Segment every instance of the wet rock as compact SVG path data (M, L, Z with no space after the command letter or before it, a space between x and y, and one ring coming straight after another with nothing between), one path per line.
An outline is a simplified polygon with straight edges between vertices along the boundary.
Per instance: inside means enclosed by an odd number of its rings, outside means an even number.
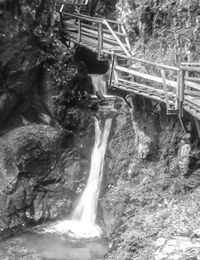
M25 223L25 210L32 207L36 196L35 192L42 184L43 180L47 177L49 173L55 166L57 160L57 156L59 152L60 132L48 126L40 125L31 125L29 126L23 127L13 130L0 139L1 145L0 152L1 156L0 165L1 165L0 170L1 186L0 184L1 208L0 215L1 229L3 229Z
M0 95L0 122L2 122L6 120L13 111L13 108L16 106L17 102L19 99L14 93L3 93L1 94Z
M126 179L127 177L127 172L128 168L132 161L133 156L135 152L134 135L134 131L132 125L131 115L128 110L127 107L126 103L121 101L121 108L119 109L119 113L116 117L113 124L113 128L111 131L112 137L111 141L108 146L108 174L107 176L111 179L107 182L111 184L116 180L121 177Z
M93 108L95 104L99 105L98 104L97 100L91 100L89 95L93 93L93 87L92 82L88 81L87 69L83 63L71 61L70 59L64 59L54 66L51 66L46 73L44 80L44 90L42 94L43 99L51 114L55 121L59 123L64 128L75 132L79 132L83 122L89 120L85 116L87 110L89 110Z
M182 140L178 152L179 165L180 169L182 175L186 175L188 173L188 169L190 161L191 144L190 141L190 135L185 135Z
M138 97L133 95L133 99L130 98L130 102L132 103L133 109L132 113L133 127L135 134L135 144L137 147L138 157L141 159L145 159L149 157L154 156L157 152L158 147L158 143L157 134L159 130L157 128L158 121L156 117L153 116L150 111L151 111L151 104L143 99L138 99ZM144 112L145 110L150 112L150 113L146 113Z
M167 259L172 260L170 259L180 260L184 259L186 260L190 260L195 259L193 260L199 259L200 247L200 241L196 242L192 241L187 237L173 237L173 238L164 242L164 244L158 246L158 247L155 253L155 260L163 260ZM159 243L157 239L156 244L157 246ZM161 238L158 239L161 240Z

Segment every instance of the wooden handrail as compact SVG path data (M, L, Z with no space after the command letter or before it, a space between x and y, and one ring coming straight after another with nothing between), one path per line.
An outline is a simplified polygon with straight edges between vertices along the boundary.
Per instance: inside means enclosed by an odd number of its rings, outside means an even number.
M94 17L96 18L92 17L88 17L87 15L81 14L74 14L68 13L63 11L62 13L65 15L69 16L70 17L77 18L78 20L78 18L88 21L90 21L98 23L103 23L103 22L105 19ZM106 21L110 23L115 24L123 25L123 23L117 21L106 19Z
M200 90L200 85L196 83L186 80L185 81L185 85L191 88L193 88L197 90Z
M184 79L185 75L185 71L181 70L180 71L180 93L179 102L180 100L179 105L179 116L182 117L183 115L183 108L184 94L185 84Z
M120 25L124 25L122 22L108 19L105 20L109 23Z
M63 11L62 14L67 16L70 17L77 19L83 19L83 20L92 22L97 23L103 23L103 20L98 18L92 18L85 15L77 14L71 14Z
M131 49L131 48L128 38L126 34L126 31L123 25L121 27L123 33L126 35L125 40L127 45L129 49L130 51Z
M185 71L196 72L200 72L200 68L195 67L181 66L180 67L181 69Z
M188 71L200 73L200 63L181 63L179 67L161 64L131 56L131 48L123 23L105 19L89 17L82 14L73 14L65 12L62 12L66 21L63 21L67 28L63 28L64 33L68 28L68 37L74 42L91 49L97 52L99 60L102 56L102 54L109 54L112 59L111 63L109 83L109 87L113 86L117 86L121 89L145 96L160 101L165 102L168 114L179 114L180 117L183 117L183 108L195 115L199 114L199 120L200 118L200 104L199 100L200 96L200 79L198 76L192 77L186 76L186 72ZM154 66L157 75L157 72L162 73L158 76L139 71L138 71L130 66L135 63L140 63L145 65ZM143 79L145 83L144 84L133 81L138 77ZM76 24L72 24L66 20L69 18L73 18ZM172 71L172 79L168 79L169 77L166 71ZM151 81L155 82L157 84L151 84ZM113 23L119 26L112 26Z
M103 26L101 22L99 25L98 23L98 59L100 60L101 55L101 51L103 48Z
M115 66L115 69L120 71L128 73L142 78L145 79L156 82L156 83L163 84L163 82L162 78L157 76L153 76L149 74L147 74L140 72L130 69L125 68L120 66ZM177 87L177 83L174 81L170 80L166 80L166 83L167 85L172 87L176 89Z
M200 82L200 78L194 77L185 77L185 79L189 81Z
M167 108L169 108L169 101L167 87L166 79L165 74L165 72L162 68L161 70L161 75L163 82L163 87L165 95L165 99Z
M155 88L151 87L151 86L136 82L131 82L130 84L130 81L119 78L119 81L122 82L126 83L136 87L140 87L139 88L138 90L147 88L148 89L152 91L154 91L158 93L163 95L164 97L164 93L163 89ZM175 97L175 93L171 92L168 93L169 98L173 98Z
M143 59L140 59L132 56L127 59L131 61L136 61L141 63L151 65L162 69L166 69L176 71L177 71L178 73L179 69L178 67L168 66L170 65L165 65L157 63L151 62L152 61L147 61ZM117 54L117 56L123 58L128 58L125 55L121 54Z
M198 63L186 62L182 62L181 65L186 66L200 66L200 65L199 61Z

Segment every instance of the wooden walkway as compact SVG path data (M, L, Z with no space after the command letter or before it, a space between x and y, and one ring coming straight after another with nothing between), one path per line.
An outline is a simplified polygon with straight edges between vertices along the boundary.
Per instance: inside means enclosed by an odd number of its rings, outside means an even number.
M97 53L99 60L106 57L110 59L110 78L108 84L109 88L121 89L130 93L136 94L165 103L167 110L167 114L177 114L181 119L183 116L183 111L185 110L197 119L200 119L200 63L182 63L179 67L175 67L162 64L159 64L136 58L131 55L131 48L126 31L122 23L105 19L96 18L80 14L71 14L63 11L60 13L62 30L65 40L87 47Z

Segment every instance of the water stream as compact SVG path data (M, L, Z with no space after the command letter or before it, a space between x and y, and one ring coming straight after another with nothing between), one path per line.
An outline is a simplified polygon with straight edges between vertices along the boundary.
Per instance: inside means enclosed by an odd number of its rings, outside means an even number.
M101 233L101 229L95 224L97 209L98 200L103 172L104 164L104 158L106 150L108 137L109 135L112 122L111 118L105 120L104 126L100 125L103 124L95 118L95 140L93 150L92 149L91 162L89 177L86 186L81 196L78 201L76 206L72 213L70 220L65 220L58 223L50 227L45 231L49 232L53 232L66 233L70 236L77 238L85 238L100 237Z

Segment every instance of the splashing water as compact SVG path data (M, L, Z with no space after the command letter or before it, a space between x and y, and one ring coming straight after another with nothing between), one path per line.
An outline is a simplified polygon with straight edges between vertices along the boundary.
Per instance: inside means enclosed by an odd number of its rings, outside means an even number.
M100 125L101 123L95 117L95 141L92 153L91 160L91 164L89 176L86 186L72 214L71 220L62 221L51 227L50 227L45 231L50 232L55 232L66 233L73 237L78 238L87 238L98 237L101 235L101 231L100 227L95 224L97 208L98 198L100 190L102 176L103 174L104 162L104 158L106 150L108 138L112 122L112 119L106 119L103 129L101 129Z

